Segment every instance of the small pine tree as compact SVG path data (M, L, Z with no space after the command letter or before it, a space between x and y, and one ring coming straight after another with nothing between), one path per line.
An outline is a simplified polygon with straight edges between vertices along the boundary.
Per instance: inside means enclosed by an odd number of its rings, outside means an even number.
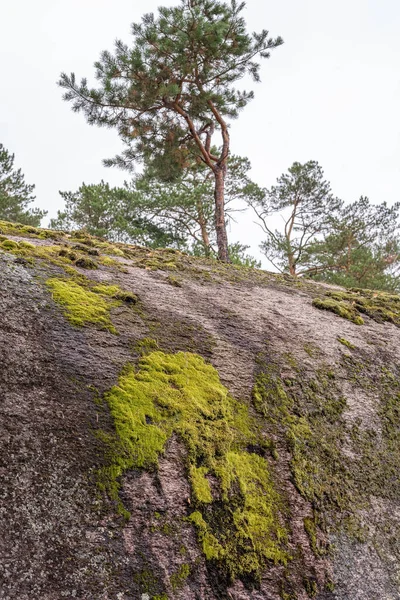
M10 154L8 150L0 143L0 219L17 222L34 226L39 226L42 218L47 214L47 211L43 211L37 208L29 209L28 207L35 199L33 193L35 186L26 184L21 169L14 170L14 154Z
M57 217L50 221L50 228L69 231L79 229L85 229L90 234L106 238L112 241L131 242L147 245L151 247L159 247L169 245L176 245L180 240L171 228L161 226L146 219L141 210L142 204L140 194L125 187L111 187L102 180L99 184L86 185L84 182L76 192L59 192L65 203L64 209L58 212Z
M354 287L380 289L392 291L399 289L400 251L399 224L400 202L390 207L384 202L378 205L372 205L367 197L362 196L359 200L343 207L335 218L331 218L329 231L325 238L310 245L304 257L304 263L308 265L306 272L308 276L347 287Z
M310 161L304 164L296 162L283 174L277 180L277 185L270 188L263 197L249 198L248 202L256 212L259 222L266 236L266 240L261 245L261 249L271 263L281 272L288 271L291 275L296 276L302 273L309 246L314 243L316 238L325 234L329 229L332 218L340 208L343 203L332 194L329 182L325 180L322 168L316 161ZM273 230L270 225L270 217L274 214L281 214L283 225L281 230Z

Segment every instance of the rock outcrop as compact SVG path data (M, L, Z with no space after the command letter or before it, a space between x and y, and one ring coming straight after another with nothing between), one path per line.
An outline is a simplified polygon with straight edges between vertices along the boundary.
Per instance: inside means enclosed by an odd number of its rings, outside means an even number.
M398 600L400 596L400 352L400 296L336 288L264 272L190 257L173 250L155 250L105 242L82 233L68 234L0 222L0 599L5 600L224 600Z

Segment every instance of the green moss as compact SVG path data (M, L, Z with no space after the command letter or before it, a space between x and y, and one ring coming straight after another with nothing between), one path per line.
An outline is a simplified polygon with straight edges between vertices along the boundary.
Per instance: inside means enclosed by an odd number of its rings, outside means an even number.
M144 267L150 270L176 270L177 268L177 264L172 261L165 261L165 262L156 258L152 258L154 259L147 259L144 263Z
M307 593L310 598L314 598L317 594L318 592L318 588L316 580L312 578L305 578L303 581L304 587Z
M187 564L182 564L179 568L179 570L175 573L170 576L170 580L171 586L174 591L181 589L184 585L186 580L190 574L190 566Z
M24 241L20 241L19 243L19 247L24 249L31 250L35 249L35 246L32 244L28 242Z
M253 393L254 405L270 424L273 434L284 440L292 456L290 465L293 481L301 495L311 503L318 515L325 514L340 516L341 512L352 506L352 489L350 477L341 450L345 435L345 425L342 414L347 403L336 387L331 368L318 369L313 378L304 377L303 372L299 373L299 378L291 380L291 386L287 390L279 377L277 369L272 365L259 365L262 369L258 376ZM314 516L314 521L305 520L304 525L309 536L312 549L318 555L324 554L327 550L318 540L317 527L324 522Z
M317 532L318 531L317 526L317 518L315 513L313 517L305 517L303 521L305 530L308 535L310 542L311 547L315 555L322 556L326 554L326 550L319 542Z
M75 237L79 242L88 244L90 243L97 248L103 252L108 255L112 255L121 257L125 257L125 253L123 249L125 247L124 245L118 246L109 242L103 241L99 239L96 240L86 236L85 238L79 238L75 233Z
M365 322L360 314L364 314L378 322L390 322L400 327L400 296L371 290L354 288L347 291L327 291L324 299L319 298L313 299L313 305L318 308L330 311L357 324L362 324Z
M84 244L90 247L94 247L96 244L96 240L100 239L99 238L95 238L95 236L91 236L86 229L82 229L71 232L71 240L79 242L80 244Z
M338 340L340 343L350 349L354 349L356 348L354 344L353 344L349 341L346 339L342 337L339 337Z
M118 285L112 285L101 284L91 288L94 292L120 300L128 304L135 304L139 301L137 295L131 292L126 291L122 290Z
M93 291L107 296L114 297L121 291L119 287L120 286L114 285L101 284L94 286L92 289Z
M363 325L364 321L361 316L357 313L356 309L350 304L345 302L329 298L325 299L316 298L312 301L313 306L319 309L326 310L334 313L341 317L351 321L358 325Z
M156 577L151 570L147 568L138 573L135 573L133 577L134 581L138 584L142 593L152 594L158 590L160 586Z
M299 369L297 360L291 352L285 352L283 356L285 360L290 366L293 370L298 371Z
M200 467L198 468L192 465L190 468L190 479L193 492L197 499L204 504L211 503L213 499L211 491L211 487L209 482L206 477L207 473L210 471L205 467Z
M43 259L56 265L62 267L66 264L70 263L70 258L67 251L65 251L66 257L63 256L61 251L59 245L35 245L23 240L18 243L11 240L5 240L0 246L14 254L14 255L28 259L35 258Z
M37 258L62 268L66 271L69 265L78 258L76 254L70 251L68 247L60 248L60 245L34 245L26 241L22 241L18 243L7 240L7 249L17 256L29 260L33 258Z
M6 239L1 243L1 247L6 250L14 250L19 248L19 244L16 242L15 241Z
M67 248L61 248L58 253L58 256L65 258L68 258L71 262L76 260L78 257L78 255L74 252L70 251L69 247L65 247Z
M177 276L171 274L167 276L167 282L171 285L175 287L182 287L182 279Z
M321 353L321 351L319 347L312 343L309 342L304 344L304 349L307 354L312 358L317 358Z
M77 251L81 253L87 254L93 256L99 256L100 252L99 254L99 250L86 244L77 244L72 247L72 251Z
M117 267L117 269L120 265L120 263L114 259L108 256L104 256L99 258L99 263L105 266L112 267Z
M137 342L136 347L137 351L142 355L145 355L157 350L159 350L159 346L158 343L155 339L151 338L143 338Z
M293 589L293 586L286 580L284 580L280 582L280 584L279 595L281 599L282 600L297 600L297 596Z
M80 257L82 258L78 258L75 262L76 266L86 269L97 269L98 267L97 263L95 261L88 257Z
M202 545L203 552L207 560L216 560L214 561L223 560L226 556L226 551L225 549L211 531L210 527L204 519L202 513L197 510L190 515L189 519L197 528L199 539Z
M54 277L47 280L46 285L51 291L54 300L64 307L64 314L73 325L78 326L83 326L89 324L95 324L116 334L115 328L112 324L110 317L110 311L112 307L118 305L117 301L114 302L100 294L89 290L83 285L71 279L59 278Z
M308 535L313 553L318 557L326 555L329 551L329 545L324 541L328 532L344 532L353 541L362 543L371 538L359 511L368 510L371 497L395 501L400 495L398 468L400 460L400 369L393 367L391 371L347 355L341 358L342 368L346 371L341 376L362 388L379 403L378 411L381 427L373 430L354 424L350 425L342 415L347 405L337 385L333 370L328 365L318 370L312 377L302 368L298 377L291 379L290 386L285 386L279 376L279 367L260 363L260 371L254 391L254 404L269 424L268 430L281 444L285 443L291 454L290 468L292 480L301 494L313 507L313 517L304 518L304 528ZM382 516L381 524L374 523L374 544L383 553L388 552L388 531L392 530L393 524L387 516ZM311 597L316 593L316 585L311 577L308 581L308 592ZM328 589L333 584L328 581Z
M181 260L181 253L175 251L171 253L168 249L150 250L146 248L125 246L124 249L124 253L125 257L131 259L136 266L150 270L157 270L174 271L182 267Z
M394 365L390 371L385 367L377 369L375 365L366 361L362 363L343 356L343 363L348 372L348 376L370 396L378 403L377 410L377 416L380 421L380 429L360 427L361 422L354 423L349 433L352 445L351 450L357 457L352 470L353 485L357 493L365 498L373 496L395 501L400 497L400 481L398 475L398 466L400 462L400 368ZM349 524L355 538L365 539L366 533L362 525L357 522Z
M219 560L231 577L247 574L259 574L266 561L287 562L287 553L283 550L288 535L280 517L283 502L275 487L267 461L263 457L246 450L261 441L261 435L246 406L236 401L221 383L214 368L197 355L182 352L172 355L157 351L141 357L138 372L129 366L120 377L118 385L105 394L116 428L111 464L101 475L103 484L113 498L118 499L118 478L126 469L135 468L157 469L159 455L163 453L167 441L173 433L179 436L186 448L192 493L191 504L195 509L189 519L195 524L206 559ZM213 499L207 477L208 473L218 483L222 502Z
M333 592L335 588L335 585L333 581L332 580L328 580L325 586L325 589L328 591Z
M44 229L40 229L35 227L18 223L14 223L6 221L0 221L0 229L3 234L8 235L12 235L24 237L30 237L35 238L46 239L50 237L57 237L62 232L56 232Z

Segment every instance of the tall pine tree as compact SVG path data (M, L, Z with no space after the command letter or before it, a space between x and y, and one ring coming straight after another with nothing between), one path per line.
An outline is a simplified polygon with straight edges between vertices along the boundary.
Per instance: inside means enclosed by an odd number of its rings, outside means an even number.
M283 43L281 38L270 38L266 30L251 34L247 33L242 13L246 3L232 0L229 4L218 0L181 0L178 7L159 7L158 15L146 14L140 23L132 25L133 44L129 47L121 41L116 42L115 53L103 52L96 65L97 88L90 88L85 78L78 84L74 74L61 76L60 84L66 91L64 98L72 102L74 111L83 111L89 123L116 128L126 147L122 155L107 163L128 167L136 161L145 160L152 163L165 178L173 178L181 169L194 161L201 161L210 171L214 180L214 214L219 260L229 261L224 204L224 189L230 146L230 137L227 119L234 119L253 97L253 92L236 90L235 84L247 75L259 82L259 58L268 58L271 50ZM213 145L221 146L217 154L212 151ZM215 134L220 135L220 143L215 143Z

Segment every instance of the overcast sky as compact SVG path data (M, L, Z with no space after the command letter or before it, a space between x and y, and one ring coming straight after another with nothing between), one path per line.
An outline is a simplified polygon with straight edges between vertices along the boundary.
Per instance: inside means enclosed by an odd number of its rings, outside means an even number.
M253 166L252 177L259 185L268 186L295 161L317 160L322 165L336 195L350 202L365 194L375 203L386 201L391 204L400 199L400 0L247 0L246 18L250 31L267 28L272 36L282 35L284 42L261 67L262 83L254 84L255 98L231 126L232 151L250 158ZM93 63L103 49L112 49L116 37L129 41L130 23L139 20L143 12L155 11L161 1L103 0L0 0L0 53L1 63L0 114L0 141L16 155L16 165L22 168L28 182L36 184L37 204L54 216L62 204L58 190L76 190L82 182L95 183L103 179L117 186L127 177L126 173L102 167L102 159L114 155L122 149L115 132L88 126L82 114L73 114L69 104L62 101L62 90L55 85L61 71L75 72L78 77L94 75ZM251 245L252 253L258 255L257 246L263 236L250 214L240 217L241 223L231 229L232 241L240 240ZM164 4L178 4L177 0L165 0Z

